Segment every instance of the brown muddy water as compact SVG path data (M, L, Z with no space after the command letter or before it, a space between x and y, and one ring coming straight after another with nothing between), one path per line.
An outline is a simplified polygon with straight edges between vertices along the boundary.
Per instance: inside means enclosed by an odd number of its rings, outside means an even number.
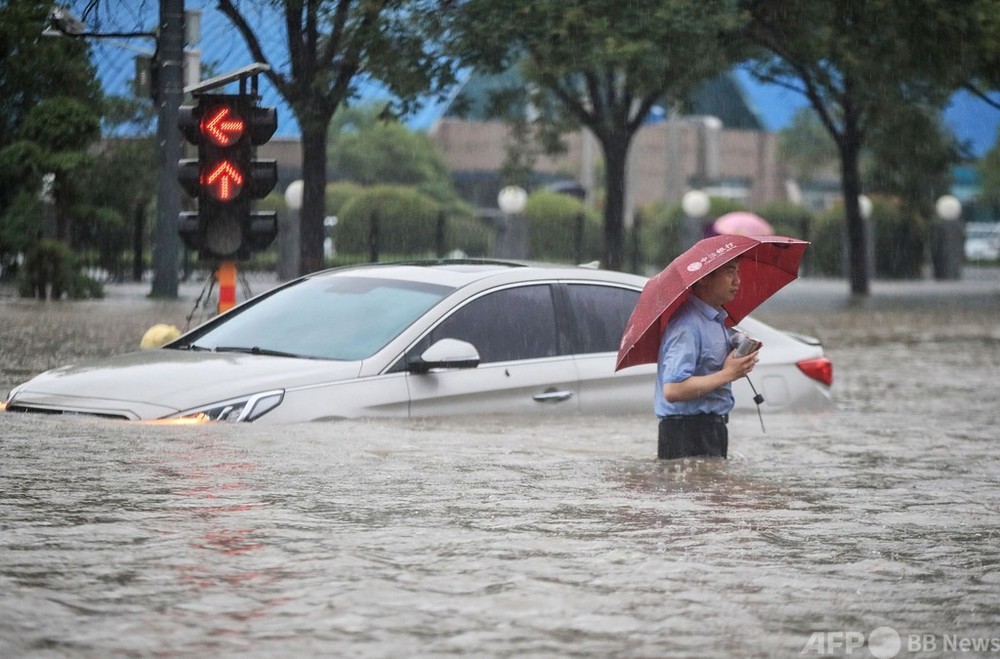
M653 416L528 421L506 418L344 422L282 428L246 426L162 427L73 418L0 415L0 657L210 656L508 656L563 657L979 656L1000 652L1000 277L987 270L960 282L875 283L869 300L852 302L843 281L796 281L755 315L766 323L822 338L835 365L835 412L816 415L768 415L764 434L755 415L736 416L731 423L731 460L657 462ZM184 325L197 289L178 302L149 302L135 286L112 287L104 301L52 304L0 297L0 397L15 384L52 365L136 348L144 330L157 321Z

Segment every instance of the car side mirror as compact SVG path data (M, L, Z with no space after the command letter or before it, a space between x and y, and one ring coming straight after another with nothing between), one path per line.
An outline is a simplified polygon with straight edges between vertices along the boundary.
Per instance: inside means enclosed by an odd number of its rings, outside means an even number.
M414 373L425 373L437 369L453 369L476 368L480 362L480 356L476 348L468 342L450 338L445 338L436 342L419 356L412 359L407 366L408 371Z

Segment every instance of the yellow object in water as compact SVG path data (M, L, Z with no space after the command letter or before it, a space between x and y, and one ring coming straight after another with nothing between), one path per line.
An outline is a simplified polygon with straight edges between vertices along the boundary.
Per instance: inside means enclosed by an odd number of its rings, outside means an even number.
M162 323L155 325L148 329L142 338L140 344L140 349L149 349L158 348L180 336L181 332L176 326Z

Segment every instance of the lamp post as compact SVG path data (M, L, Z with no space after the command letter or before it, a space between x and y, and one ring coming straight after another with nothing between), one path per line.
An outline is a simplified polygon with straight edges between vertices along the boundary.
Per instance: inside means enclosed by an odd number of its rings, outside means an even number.
M932 251L932 262L935 278L941 280L956 280L961 279L962 262L964 257L963 244L963 228L960 220L962 209L961 202L952 195L943 195L936 201L935 208L938 219L934 224Z
M277 269L279 280L286 281L298 276L299 234L299 213L303 202L304 184L303 180L295 180L287 185L284 195L285 202L290 212L281 214L279 221L281 222L277 236L279 260Z
M691 190L683 195L681 205L684 215L681 221L679 236L679 251L683 252L691 247L703 237L703 229L702 225L703 219L708 213L710 208L710 200L708 195L700 190Z
M527 193L521 186L505 186L499 193L497 199L498 206L504 217L499 227L495 249L496 256L502 258L524 259L528 257L528 231L527 224L522 214L526 206L527 198Z
M863 194L858 196L859 210L861 215L863 230L865 235L866 255L866 263L869 281L875 278L875 238L872 217L874 207L871 199L866 195Z

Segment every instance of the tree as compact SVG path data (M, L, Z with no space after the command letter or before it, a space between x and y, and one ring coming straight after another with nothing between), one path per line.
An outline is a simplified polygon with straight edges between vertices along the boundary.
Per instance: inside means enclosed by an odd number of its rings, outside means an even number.
M793 117L791 124L780 132L778 138L778 148L782 161L792 175L804 181L811 181L837 162L837 152L835 143L817 117L815 112L808 108L801 108Z
M218 7L230 20L242 36L255 59L272 67L265 75L291 106L301 128L303 192L300 231L300 272L304 274L323 267L324 211L323 206L327 159L326 145L331 118L339 107L356 95L361 82L379 81L395 96L388 109L395 114L406 114L420 94L442 88L453 80L452 63L435 51L435 40L427 38L424 19L439 13L441 3L434 0L274 0L270 5L280 8L287 39L288 53L266 53L250 24L234 0L219 0Z
M375 107L343 109L335 115L328 147L329 167L338 178L368 185L379 183L393 183L417 185L449 180L450 174L446 162L438 149L433 145L425 134L412 132L393 118L383 119Z
M847 220L851 292L856 295L869 294L867 240L859 205L862 184L859 162L864 145L875 136L876 127L891 125L893 116L911 107L940 108L952 91L966 83L969 71L960 66L962 56L970 54L968 46L992 38L981 29L981 14L998 15L990 0L850 0L741 0L741 5L750 18L745 35L764 51L755 61L753 72L763 81L782 85L803 94L836 144L840 162L841 184Z
M41 38L52 3L32 0L16 1L0 1L0 111L0 216L4 225L0 229L0 262L24 250L41 235L40 214L37 210L37 197L44 174L56 171L68 171L74 163L81 162L82 150L92 140L102 101L100 86L85 43L77 40ZM61 102L45 102L61 95ZM58 116L68 121L64 126Z
M126 229L130 232L132 255L131 277L133 281L141 281L145 268L144 252L147 239L147 215L156 192L156 145L154 141L156 116L153 106L144 100L121 97L106 98L104 122L105 133L119 133L121 138L103 141L95 170L86 184L86 199L94 206L108 205L125 219ZM130 172L127 177L107 177L104 172Z
M984 155L979 164L978 168L981 179L981 187L982 191L980 196L983 202L995 207L1000 205L1000 134L992 149Z
M368 186L380 184L396 184L412 186L432 198L449 214L464 214L470 211L455 190L447 163L439 149L426 134L412 131L393 118L382 117L378 106L342 108L333 118L328 149L328 167L335 178Z
M561 112L592 133L601 147L605 161L604 266L621 270L625 257L624 228L626 163L632 140L656 104L679 102L695 84L728 67L735 57L724 35L736 29L740 20L733 0L710 0L694 3L684 0L591 0L569 4L560 0L466 0L446 15L451 50L465 63L488 71L501 72L513 63L524 60L525 78L541 92L555 99Z
M0 150L0 176L7 181L22 185L18 190L37 189L43 175L50 174L54 176L52 190L55 213L55 239L69 243L72 216L70 209L80 195L79 177L94 161L86 150L100 135L99 117L89 111L85 105L75 99L66 97L52 97L43 100L23 119L17 133L18 141Z
M4 62L0 69L0 147L8 145L15 140L20 124L41 100L54 96L73 97L95 113L99 112L102 96L95 69L90 62L87 45L79 40L42 38L41 34L46 24L52 2L31 0L0 0L0 61Z

